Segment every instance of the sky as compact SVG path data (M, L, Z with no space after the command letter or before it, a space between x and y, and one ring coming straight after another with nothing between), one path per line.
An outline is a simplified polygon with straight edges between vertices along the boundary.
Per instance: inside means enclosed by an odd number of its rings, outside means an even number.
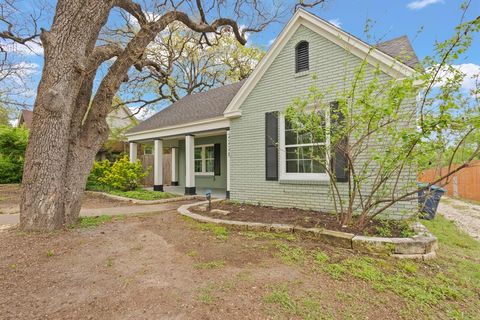
M307 10L328 21L350 33L370 43L387 40L403 35L407 35L420 59L432 54L432 49L435 41L442 41L452 36L456 25L460 22L461 12L460 7L463 1L455 0L329 0L325 6ZM37 84L40 79L43 64L42 47L32 46L33 51L17 47L16 61L28 64L32 78L32 87L30 100L33 101ZM271 46L287 21L288 17L281 23L270 24L264 31L249 36L247 45L258 46L267 49ZM466 73L480 73L480 37L477 37L469 53L461 58L457 66ZM473 0L465 19L472 19L480 14L480 0ZM369 33L371 37L367 37L364 31L367 20L372 21L372 27ZM22 5L28 8L30 1L23 0ZM45 21L43 27L48 28L49 21Z

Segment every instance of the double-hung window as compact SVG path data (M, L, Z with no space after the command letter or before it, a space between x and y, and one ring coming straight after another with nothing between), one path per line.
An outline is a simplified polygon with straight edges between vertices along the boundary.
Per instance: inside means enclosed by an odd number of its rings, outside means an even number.
M194 167L196 175L214 175L214 145L212 144L210 145L203 145L195 146Z
M328 176L326 169L329 164L329 135L327 134L329 126L329 112L321 112L321 118L322 134L318 134L319 130L309 130L302 128L302 124L292 124L281 114L279 127L280 139L280 180L313 180L315 181L328 180Z

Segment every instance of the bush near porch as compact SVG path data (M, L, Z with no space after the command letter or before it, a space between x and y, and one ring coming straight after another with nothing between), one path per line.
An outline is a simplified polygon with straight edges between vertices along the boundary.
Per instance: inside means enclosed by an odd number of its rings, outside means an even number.
M150 169L144 170L140 161L133 163L130 162L128 156L125 155L113 163L107 160L99 162L95 161L91 172L88 178L86 189L92 191L100 191L119 196L141 200L158 200L177 196L169 193L146 190L139 188L140 182L148 173Z
M91 172L87 180L87 189L111 189L123 191L131 191L137 189L140 183L140 180L148 174L148 170L144 170L139 160L133 163L130 162L128 156L125 155L113 163L107 160L100 162L95 161Z

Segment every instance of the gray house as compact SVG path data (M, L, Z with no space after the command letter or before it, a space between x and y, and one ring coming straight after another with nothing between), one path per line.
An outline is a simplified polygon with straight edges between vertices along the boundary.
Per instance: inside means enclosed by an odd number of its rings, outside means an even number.
M155 166L155 190L163 190L162 154L165 149L172 149L172 185L184 188L185 194L195 194L198 188L223 189L228 197L235 200L269 205L331 210L332 204L328 197L329 176L310 160L288 156L286 150L304 147L309 145L290 144L285 138L286 127L282 111L297 97L305 93L313 83L313 74L317 77L315 83L325 90L335 87L340 89L346 76L353 74L363 59L367 60L373 70L375 65L383 71L382 79L398 79L413 75L418 61L407 37L402 37L382 43L374 48L333 25L303 10L298 10L283 30L258 66L247 80L185 97L138 125L126 134L130 143L130 156L132 161L136 159L137 144L154 141ZM415 203L405 203L399 210L413 208ZM276 137L274 143L266 137ZM328 151L328 141L324 144Z

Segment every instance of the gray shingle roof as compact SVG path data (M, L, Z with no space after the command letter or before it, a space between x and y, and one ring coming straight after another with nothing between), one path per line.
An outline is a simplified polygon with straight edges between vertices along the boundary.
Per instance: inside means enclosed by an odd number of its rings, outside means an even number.
M420 63L408 38L406 35L404 35L399 37L377 44L376 48L381 51L397 59L405 64L410 67L416 69L420 67Z
M127 132L132 133L150 130L170 126L202 120L222 116L225 109L244 83L245 79L236 83L212 89L208 91L185 96L141 123L137 126Z
M198 93L186 96L167 107L128 131L128 133L134 133L187 123L222 116L224 111L233 98L243 85L245 80L236 83L212 89L206 92ZM412 68L418 68L420 63L407 36L403 36L377 44L376 48L385 53L399 60Z

